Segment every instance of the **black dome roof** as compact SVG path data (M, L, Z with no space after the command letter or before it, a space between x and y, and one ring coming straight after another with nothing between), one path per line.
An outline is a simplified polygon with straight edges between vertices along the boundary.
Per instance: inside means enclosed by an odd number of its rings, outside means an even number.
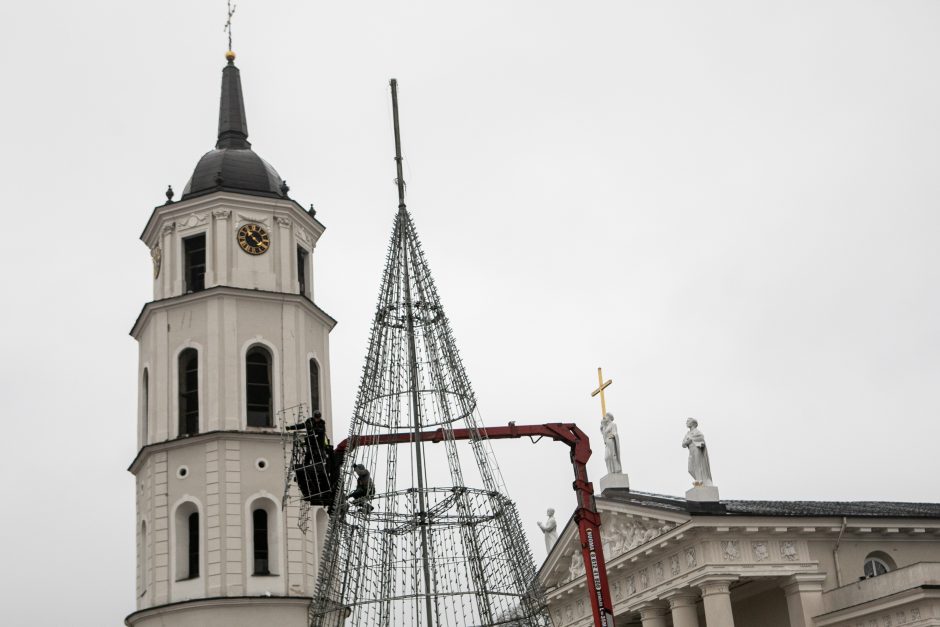
M248 194L279 197L286 197L287 186L272 166L255 153L247 139L248 133L239 70L234 64L232 55L223 71L219 118L218 139L215 149L201 156L183 192L182 200L214 191L229 190Z
M208 152L200 158L192 175L183 192L183 199L221 189L259 195L284 196L282 189L283 181L273 167L249 148L218 148Z

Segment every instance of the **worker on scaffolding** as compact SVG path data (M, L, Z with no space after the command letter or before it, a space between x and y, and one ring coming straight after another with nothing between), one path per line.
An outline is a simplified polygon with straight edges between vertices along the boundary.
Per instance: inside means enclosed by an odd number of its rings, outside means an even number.
M367 511L365 513L371 513L374 508L368 501L375 495L375 488L369 471L361 464L353 464L353 470L357 476L356 488L347 495L347 499L352 499L352 503Z

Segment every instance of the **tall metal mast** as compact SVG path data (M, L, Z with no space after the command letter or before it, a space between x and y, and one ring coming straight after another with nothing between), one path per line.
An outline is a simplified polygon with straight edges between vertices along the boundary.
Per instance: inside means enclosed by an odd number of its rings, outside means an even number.
M405 185L403 177L403 161L401 148L400 131L399 115L397 91L397 79L392 78L390 83L392 98L395 148L396 155L395 157L397 172L396 184L398 188L399 202L398 208L401 210L405 209Z
M424 593L426 625L434 625L431 595L431 579L429 559L427 529L427 513L422 442L420 438L421 426L421 407L419 397L418 369L415 343L414 316L410 271L410 253L406 236L406 229L401 228L401 244L404 255L403 271L404 275L404 299L406 318L409 370L414 439L414 450L418 488L419 509L417 513L421 539L421 554L424 585ZM397 91L397 80L393 78L390 82L393 108L393 117L397 175L396 181L398 190L400 220L405 218L406 207L404 198L405 188L403 173Z

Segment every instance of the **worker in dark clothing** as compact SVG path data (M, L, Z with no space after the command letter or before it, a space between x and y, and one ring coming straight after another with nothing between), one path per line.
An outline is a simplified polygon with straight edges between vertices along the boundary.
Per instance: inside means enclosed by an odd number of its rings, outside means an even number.
M354 464L353 469L357 476L356 488L347 495L347 499L352 499L353 504L359 505L366 510L367 513L371 513L374 508L367 501L373 497L375 493L374 483L368 470L361 464Z
M322 418L322 414L319 410L315 410L313 415L302 422L287 426L286 429L290 431L301 430L305 430L308 440L313 440L319 443L320 447L324 447L330 444L326 434L326 421ZM311 446L311 449L318 448L315 446Z

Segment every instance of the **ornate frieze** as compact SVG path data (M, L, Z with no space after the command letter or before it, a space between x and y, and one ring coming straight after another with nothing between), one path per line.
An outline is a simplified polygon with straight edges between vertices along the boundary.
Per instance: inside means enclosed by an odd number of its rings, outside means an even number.
M670 571L672 576L678 576L680 572L680 559L678 554L670 556Z
M760 541L756 541L751 543L754 560L758 562L763 562L769 558L769 550L766 542Z
M609 559L633 549L652 540L673 528L674 524L660 520L625 519L622 515L608 514L605 518L605 522L601 529L601 533L606 555Z
M568 573L568 579L570 580L582 577L585 573L585 569L582 555L576 551L571 555Z
M268 226L271 224L270 216L254 216L238 213L236 217L236 226L246 223L256 223Z
M208 215L204 213L200 214L192 213L181 221L177 223L178 230L183 231L197 228L208 223Z
M686 562L688 568L693 568L697 567L696 553L694 547L690 547L685 550Z
M791 541L782 541L780 548L781 557L785 560L790 561L796 561L798 557L797 548L796 550L795 542Z
M722 557L725 561L734 561L739 560L740 554L737 540L730 540L726 541L721 541Z

